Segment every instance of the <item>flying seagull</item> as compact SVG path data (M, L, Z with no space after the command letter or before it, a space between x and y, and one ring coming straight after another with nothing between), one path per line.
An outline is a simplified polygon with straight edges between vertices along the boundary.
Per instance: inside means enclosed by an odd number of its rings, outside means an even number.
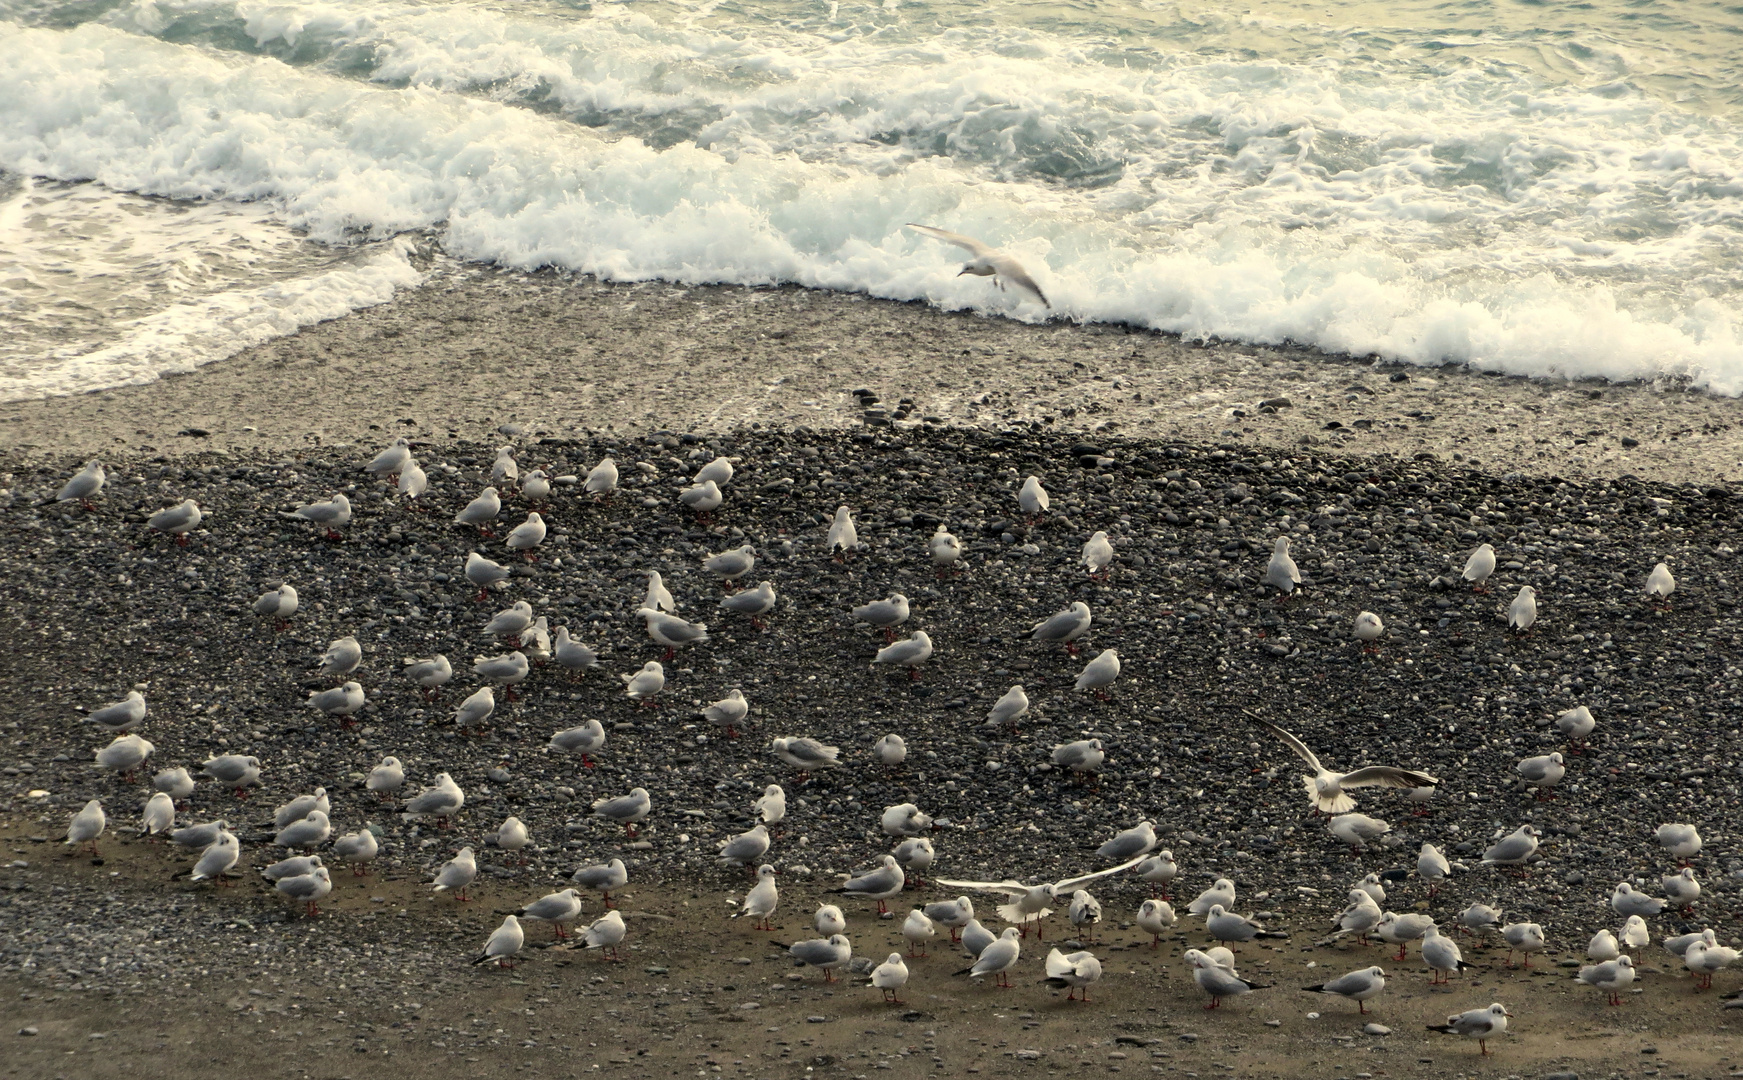
M1356 804L1343 790L1349 788L1372 787L1410 788L1431 787L1438 784L1438 779L1423 773L1391 766L1365 766L1348 773L1337 773L1324 767L1315 754L1298 739L1283 728L1250 712L1249 716L1273 732L1315 771L1315 775L1301 778L1307 794L1319 811L1328 814L1340 814L1353 809Z

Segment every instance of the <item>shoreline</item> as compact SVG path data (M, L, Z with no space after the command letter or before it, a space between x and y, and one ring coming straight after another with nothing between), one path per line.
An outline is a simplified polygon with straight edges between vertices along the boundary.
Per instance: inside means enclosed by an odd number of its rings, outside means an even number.
M216 448L289 450L384 441L383 433L427 439L494 439L497 426L513 423L529 434L572 438L591 430L725 433L750 427L852 428L868 421L854 390L870 390L886 413L868 422L1067 432L1404 458L1426 453L1488 469L1572 478L1627 475L1677 482L1737 484L1743 476L1743 401L1665 385L1549 381L1384 363L1298 348L1188 342L1159 332L1103 324L1031 323L804 288L601 283L551 272L516 274L446 260L429 283L388 303L312 326L186 373L138 386L0 404L0 448L26 457L179 454Z

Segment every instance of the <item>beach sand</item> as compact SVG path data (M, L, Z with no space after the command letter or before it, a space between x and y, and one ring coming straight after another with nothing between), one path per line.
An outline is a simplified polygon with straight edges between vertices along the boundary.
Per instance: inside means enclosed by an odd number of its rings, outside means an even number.
M1661 387L1542 383L1222 344L1201 346L1113 327L1036 326L808 290L625 286L450 268L428 290L153 385L0 407L0 456L27 491L91 453L127 467L101 516L54 509L17 526L6 594L13 743L0 835L11 865L0 880L0 1041L7 1076L73 1078L615 1076L998 1076L1095 1072L1325 1077L1724 1075L1743 1066L1739 1022L1653 944L1626 1007L1612 1010L1557 962L1580 958L1614 870L1651 857L1649 836L1625 838L1577 888L1566 877L1613 806L1673 777L1688 755L1731 756L1736 724L1694 695L1734 685L1725 657L1736 605L1703 583L1729 574L1730 502L1709 494L1739 477L1738 402ZM414 608L461 621L475 606L423 576L473 542L408 518L378 494L360 499L362 546L326 547L259 507L320 495L394 434L428 440L434 457L485 463L499 424L521 425L520 445L605 429L627 443L650 431L823 428L880 435L954 426L1014 432L998 476L1026 460L1023 432L1044 431L1071 535L980 533L959 617L973 622L975 582L996 582L1006 621L1069 599L1012 550L1026 540L1067 564L1085 526L1132 513L1149 568L1091 596L1114 639L1152 658L1122 706L1151 716L1119 736L1196 772L1189 732L1225 683L1298 709L1349 703L1340 758L1380 732L1437 731L1520 693L1518 749L1438 736L1437 758L1501 791L1517 755L1550 737L1528 726L1578 678L1634 714L1605 713L1603 753L1548 810L1511 791L1491 806L1453 789L1446 814L1478 842L1523 820L1588 823L1557 837L1557 861L1524 885L1475 871L1459 904L1501 889L1557 930L1531 974L1505 968L1492 948L1450 989L1430 989L1417 956L1397 965L1358 945L1316 946L1346 881L1361 871L1306 819L1287 754L1239 734L1226 745L1246 797L1265 800L1264 826L1226 828L1216 797L1118 782L1091 796L1027 773L1087 838L1155 812L1198 871L1220 857L1276 891L1241 907L1275 912L1290 941L1242 947L1242 972L1276 987L1206 1014L1179 954L1207 942L1197 919L1153 953L1128 924L1135 886L1106 889L1105 978L1088 1006L1036 985L1040 947L1027 944L1018 990L965 985L953 955L916 961L906 1010L796 972L768 942L805 936L826 875L884 839L819 828L818 851L782 850L813 869L786 881L774 935L723 921L744 872L707 869L694 886L651 868L621 898L632 917L627 963L532 949L514 972L465 965L504 913L559 885L581 855L554 849L527 871L488 855L474 902L436 901L418 880L446 840L409 831L377 879L337 871L335 894L319 919L290 919L249 868L266 849L251 842L239 884L220 891L172 883L187 857L111 836L101 862L60 854L65 817L89 793L104 791L117 833L133 819L126 788L89 775L87 746L106 741L66 711L145 671L169 695L144 730L177 762L248 743L366 763L391 734L315 735L302 684L276 676L343 626L392 624ZM1417 589L1425 540L1440 559L1470 546L1463 520L1413 521L1410 460L1422 453L1429 499L1517 500L1490 522L1527 567L1562 584L1539 635L1514 645L1483 602ZM1347 524L1372 520L1377 556L1336 556L1346 523L1321 517L1308 606L1277 611L1250 595L1263 551L1226 545L1278 513L1235 488L1314 487L1325 502L1368 491ZM729 546L736 523L767 537L814 528L843 480L818 472L811 497L756 496L769 471L742 478L750 516L705 531L681 522L657 538L684 558ZM294 563L313 582L303 622L270 647L201 640L243 592ZM1074 470L1061 449L1077 429L1091 442L1162 438L1225 518L1159 525L1168 455L1153 444L1120 445L1116 473ZM814 691L834 714L890 711L948 750L955 717L864 675L862 654ZM193 483L222 511L186 556L142 549L105 531ZM893 448L970 488L939 496L996 519L998 496L976 472L991 445L945 433ZM906 786L968 820L980 795L927 780L822 779L820 799L892 801ZM924 686L1009 682L1004 645L978 649L960 625ZM1669 546L1683 551L1694 580L1669 614L1641 610L1633 563ZM719 656L825 658L848 650L798 619L764 638L725 636ZM1499 999L1520 1015L1489 1059L1423 1026ZM1297 988L1372 962L1397 976L1370 1017ZM1384 661L1364 661L1339 631L1356 604L1375 604L1398 629ZM541 778L542 716L476 745ZM845 586L868 594L899 577L916 541L903 531ZM895 951L899 922L873 923L867 902L846 901L858 956ZM1729 765L1716 761L1674 796L1735 814ZM1592 517L1567 479L1630 475L1626 504ZM1733 932L1730 852L1720 840L1704 916ZM112 640L87 577L112 583L129 606L128 638ZM948 842L983 863L1024 838L959 831ZM801 581L805 547L781 586L823 604L845 587L830 576ZM275 762L274 789L234 816L255 823L304 779ZM1044 756L1045 747L960 739L965 771L991 753ZM303 478L282 493L252 483L293 450ZM600 575L599 607L615 605L642 553ZM586 512L566 527L601 551L618 526ZM1235 863L1231 846L1269 831L1280 858ZM177 559L190 557L225 596L188 592ZM642 721L642 745L685 754L678 732ZM1035 737L1065 738L1078 721L1062 699ZM469 808L468 837L502 814L507 792ZM1156 589L1206 621L1160 623ZM538 781L546 836L571 816ZM1270 447L1322 459L1268 476ZM1569 645L1573 628L1618 627L1619 653L1591 638ZM1313 865L1314 898L1284 891L1303 858ZM617 777L665 767L622 755L600 766ZM1021 677L1068 694L1051 658ZM742 813L736 794L701 830L710 839ZM380 669L396 719L419 706ZM1037 871L1084 857L1036 843ZM763 734L814 706L786 696ZM668 479L690 447L648 450ZM563 616L606 620L587 591ZM429 760L447 747L432 725L416 736ZM619 651L648 648L637 627L618 627ZM733 776L754 786L772 766L754 758ZM714 776L669 780L702 800ZM1669 631L1719 635L1684 652ZM888 411L867 423L859 388ZM354 551L374 552L367 572L343 565ZM181 595L179 615L140 606ZM1388 908L1422 903L1414 882ZM230 798L202 790L206 817ZM1602 559L1631 560L1613 583ZM617 695L608 715L640 719Z

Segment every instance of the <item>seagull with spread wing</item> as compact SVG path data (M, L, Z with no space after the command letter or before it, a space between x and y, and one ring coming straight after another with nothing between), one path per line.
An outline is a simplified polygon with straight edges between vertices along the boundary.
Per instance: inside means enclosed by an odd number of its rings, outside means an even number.
M1145 856L1141 854L1110 868L1084 875L1050 883L1027 885L1017 881L980 882L938 879L937 884L948 887L1006 894L1010 901L998 906L997 913L1002 920L1020 927L1025 937L1030 923L1034 923L1039 940L1042 936L1039 921L1053 914L1049 904L1058 903L1061 896L1067 897L1090 882L1121 872L1141 862Z
M1286 729L1249 712L1252 718L1274 733L1315 771L1314 776L1302 776L1303 785L1318 811L1327 814L1344 813L1354 808L1355 802L1345 793L1345 789L1365 787L1418 788L1438 785L1438 779L1423 773L1392 766L1365 766L1347 773L1338 773L1326 768L1312 751Z
M1022 264L1012 255L970 236L916 223L908 223L907 227L934 238L963 248L972 256L957 275L992 276L1003 292L1008 282L1023 292L1031 295L1045 306L1051 308L1050 302Z

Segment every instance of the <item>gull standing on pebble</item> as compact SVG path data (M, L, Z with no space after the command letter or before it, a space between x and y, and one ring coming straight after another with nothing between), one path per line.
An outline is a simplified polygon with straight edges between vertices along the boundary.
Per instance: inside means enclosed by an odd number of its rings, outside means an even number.
M240 859L240 842L238 837L226 830L220 821L218 829L211 842L204 846L190 876L191 882L216 879L228 873Z
M313 793L298 796L277 807L274 814L274 828L282 829L293 823L304 819L317 810L324 814L331 813L331 802L325 787L317 786Z
M867 985L881 990L885 1003L898 1005L905 1004L899 996L900 989L908 982L909 974L901 953L892 952L885 961L872 970Z
M1051 756L1052 764L1064 768L1079 776L1099 774L1106 757L1101 739L1089 739L1076 741L1054 747Z
M568 753L580 753L584 768L594 767L589 756L601 749L607 740L606 733L601 722L596 717L584 724L554 733L546 749Z
M1073 643L1088 631L1093 621L1091 610L1086 603L1079 601L1073 603L1067 608L1035 624L1030 630L1030 640L1050 644L1061 644L1066 646L1069 653L1076 656L1077 648Z
M781 760L804 773L840 765L838 747L826 745L807 737L781 737L771 740L771 750Z
M884 631L886 643L894 641L893 628L904 623L910 618L910 607L908 599L902 593L892 593L887 599L875 601L853 608L851 614L857 624L868 624L874 628Z
M493 715L496 707L494 691L491 686L484 686L467 697L457 707L453 722L459 730L464 731L480 726Z
M1696 878L1693 868L1685 866L1677 873L1666 875L1661 878L1662 887L1672 906L1681 908L1686 914L1701 895L1702 887Z
M723 456L716 456L700 468L693 478L695 483L712 480L719 486L724 487L730 482L734 475L735 470L730 460Z
M1635 915L1646 917L1655 917L1663 913L1665 902L1636 891L1630 883L1623 881L1616 886L1610 899L1611 908L1624 917Z
M828 530L826 540L827 550L839 561L845 560L858 546L858 536L851 512L845 504L838 507Z
M1206 1010L1219 1008L1222 998L1239 996L1253 991L1270 988L1270 984L1258 984L1241 978L1205 952L1195 949L1188 949L1183 958L1193 969L1193 977L1196 984L1211 997L1211 1004L1204 1006Z
M1595 727L1595 719L1587 706L1581 705L1560 714L1556 719L1555 726L1567 739L1571 749L1576 740L1584 746ZM1573 753L1580 753L1576 748Z
M325 527L327 539L340 539L339 529L351 523L352 509L348 497L342 493L334 493L329 499L304 505L290 512L280 512L281 517L305 520Z
M89 843L93 858L99 855L97 841L106 828L107 820L99 799L91 799L71 818L65 842L69 847L76 848L80 844Z
M118 773L123 781L132 782L134 772L148 759L155 749L154 745L136 734L129 733L118 737L106 746L95 752L95 763L100 768Z
M481 534L488 537L493 535L490 526L501 513L502 505L497 488L487 487L454 517L455 524L476 526Z
M723 496L717 484L711 480L707 480L682 490L678 497L680 503L701 517L711 514L723 504Z
M1040 287L1019 260L1002 249L994 247L967 235L916 223L907 223L907 227L931 237L960 247L972 256L956 276L991 276L1001 291L1005 291L1007 282L1025 294L1032 296L1047 308L1052 308Z
M1386 984L1385 971L1379 965L1351 972L1327 982L1302 988L1307 992L1340 997L1358 1002L1359 1013L1366 1014L1365 1002L1382 992Z
M1646 594L1666 601L1675 590L1677 583L1668 566L1665 562L1659 562L1649 574L1645 587Z
M552 486L549 476L541 469L535 469L524 478L521 487L521 493L526 502L533 505L542 504L549 496L552 490Z
M86 715L86 719L116 733L129 732L143 722L147 714L147 704L140 690L132 690L121 700L94 710Z
M891 854L902 868L908 879L917 887L924 887L926 883L919 876L932 865L936 857L934 848L930 840L924 837L915 837L904 840L893 849Z
M477 600L482 601L487 598L491 586L510 577L512 573L508 567L487 558L477 551L468 554L463 570L466 580L478 588Z
M610 496L618 487L619 475L614 459L606 457L590 470L583 485L583 489L585 493L605 498Z
M1539 924L1526 922L1509 924L1501 928L1502 938L1510 945L1506 965L1513 968L1512 955L1516 950L1524 955L1524 966L1529 970L1531 954L1546 947L1547 941L1542 928Z
M841 887L827 891L852 897L875 900L880 915L887 912L887 901L900 894L906 883L905 873L892 855L884 855L878 868L862 874L848 877Z
M908 638L897 641L879 650L873 660L873 664L887 664L909 668L911 679L919 679L919 666L933 655L934 647L930 637L923 631L914 631Z
M1540 832L1534 826L1524 825L1488 848L1482 858L1483 865L1494 865L1523 867L1527 865L1539 847Z
M820 903L813 917L813 924L818 934L828 937L840 933L844 933L847 925L842 911L837 905Z
M649 706L665 686L665 676L663 667L659 661L648 661L638 672L618 675L625 685L626 694L630 699Z
M709 638L706 624L692 623L677 616L667 614L651 608L642 608L635 614L644 620L647 633L657 643L666 647L665 659L670 660L675 654L675 650L679 647L707 642Z
M1692 824L1680 823L1666 823L1658 827L1654 834L1655 838L1671 855L1687 864L1702 849L1702 840L1696 827Z
M1383 921L1384 913L1369 893L1360 889L1350 889L1347 895L1348 904L1333 920L1332 925L1337 935L1356 934L1361 941Z
M1105 531L1094 532L1082 548L1083 561L1091 578L1107 578L1115 553Z
M1163 850L1139 863L1136 872L1139 878L1151 885L1153 897L1160 893L1163 900L1173 899L1170 894L1172 881L1178 877L1180 871L1170 850Z
M895 767L904 763L907 755L907 749L904 741L900 735L892 733L883 736L874 745L872 751L874 758L881 764L887 767Z
M1140 930L1153 935L1152 949L1160 946L1160 936L1172 927L1178 919L1169 902L1157 899L1148 899L1139 907L1136 917L1136 923Z
M1711 989L1713 975L1735 963L1741 957L1738 950L1718 945L1715 932L1709 928L1702 932L1701 938L1691 943L1684 953L1684 965L1698 977L1696 989Z
M593 815L624 826L627 835L633 838L636 834L636 824L646 819L651 810L651 798L645 788L635 787L626 795L596 800L592 805Z
M627 869L621 858L613 858L609 863L579 868L570 877L571 882L585 889L600 892L605 908L609 909L614 905L610 893L626 885L628 880Z
M428 659L419 659L406 662L404 669L406 676L424 690L426 699L433 699L435 691L446 685L452 678L452 667L445 655L439 654Z
M314 849L322 845L330 838L332 830L326 814L319 810L312 810L306 817L292 822L278 831L273 841L275 845L290 848Z
M851 943L845 935L836 932L827 939L816 939L785 944L775 941L776 946L787 950L797 966L813 966L825 971L825 982L834 982L836 970L847 966L851 958Z
M306 707L314 708L329 716L338 716L350 724L349 717L364 707L366 700L364 692L358 682L350 681L339 687L312 693L305 703Z
M718 857L723 864L737 866L748 866L763 857L770 848L770 839L767 826L759 823L750 830L719 842Z
M492 467L490 479L493 485L504 488L512 488L519 477L518 465L513 456L514 450L513 446L503 446L498 448Z
M1484 584L1495 569L1497 563L1495 551L1489 543L1483 543L1473 550L1468 557L1461 575L1463 580L1472 584L1473 591L1484 593L1488 591Z
M1516 771L1528 787L1535 789L1539 800L1549 797L1545 793L1550 791L1559 784L1566 771L1561 753L1555 752L1550 754L1523 759L1516 766Z
M913 803L902 803L885 808L881 817L880 825L885 834L896 837L912 837L921 835L932 828L933 819L924 813Z
M198 528L203 518L202 512L193 499L188 500L160 511L148 517L147 526L152 530L172 535L177 546L188 546L188 534Z
M254 602L251 609L257 615L274 618L281 629L288 624L288 619L297 611L299 604L299 597L295 587L285 583L261 595Z
M1147 854L1156 847L1158 841L1152 821L1145 819L1128 829L1122 831L1098 847L1096 854L1101 860L1124 861Z
M1482 1055L1487 1055L1486 1042L1490 1039L1506 1033L1508 1020L1512 1015L1501 1003L1495 1003L1485 1009L1474 1009L1460 1014L1448 1016L1445 1025L1427 1025L1428 1030L1452 1035L1478 1039Z
M231 789L238 798L246 798L246 789L261 786L259 760L253 756L233 755L219 755L205 761L202 765L202 775L215 779Z
M1365 644L1372 651L1377 651L1371 644L1380 639L1385 633L1385 627L1382 620L1377 614L1367 611L1362 611L1356 617L1352 631L1354 637Z
M555 635L553 645L553 657L560 666L571 672L583 672L598 666L598 657L594 650L585 645L572 640L567 627L559 627Z
M750 618L753 627L759 630L764 628L762 617L775 608L777 597L777 593L771 581L764 580L755 588L736 593L723 598L718 606L722 609L744 615Z
M1249 712L1249 716L1273 733L1314 771L1314 776L1302 776L1302 784L1317 813L1338 815L1352 810L1357 804L1345 793L1345 789L1367 787L1408 788L1437 785L1440 780L1427 774L1393 766L1364 766L1347 773L1339 773L1326 768L1312 751L1290 732L1264 718Z
M354 636L348 635L331 642L318 662L318 674L329 678L342 679L353 672L360 666L362 655L361 646Z
M1383 913L1373 932L1382 941L1399 947L1395 959L1401 962L1407 958L1407 947L1410 942L1421 939L1434 924L1432 917L1423 914L1411 913L1401 916L1389 911Z
M1436 846L1425 842L1420 850L1417 862L1417 871L1419 878L1430 885L1430 897L1437 893L1441 883L1449 877L1451 872L1450 864L1443 853Z
M1508 618L1509 628L1523 633L1528 632L1537 619L1536 591L1530 586L1522 586L1518 594L1509 607Z
M554 938L560 939L568 936L565 925L579 918L583 907L578 889L569 888L556 892L552 892L529 904L514 913L517 917L547 922L552 926Z
M59 491L55 497L39 505L47 505L58 502L78 501L87 508L91 508L90 499L101 491L106 482L106 472L100 461L94 459L87 462Z
M961 930L975 917L974 907L968 896L959 896L955 900L938 902L926 905L923 909L924 914L935 924L949 929L952 942L959 940Z
M424 494L428 487L428 475L415 459L410 459L400 474L397 484L397 491L410 500L416 500Z
M1641 916L1628 916L1618 936L1621 945L1631 950L1637 950L1647 947L1650 943L1650 934L1647 926Z
M1359 813L1347 812L1330 817L1327 827L1330 833L1347 844L1355 851L1365 850L1366 845L1391 831L1391 826L1384 821Z
M471 962L475 966L493 962L500 967L514 968L513 957L518 954L524 943L524 933L516 916L511 914L505 917L504 921L489 937L480 955Z
M1104 650L1086 664L1074 683L1074 690L1092 690L1098 699L1108 701L1107 687L1112 685L1118 678L1121 671L1121 663L1115 649L1110 648Z
M294 903L299 902L305 904L305 917L312 917L319 914L318 901L330 894L332 887L329 870L323 866L318 866L310 874L281 878L275 884L275 889Z
M195 790L195 781L184 766L159 771L152 779L154 789L169 796L173 800L178 803L184 802Z
M505 687L507 700L515 701L514 687L526 679L530 670L528 658L525 653L515 651L492 657L474 657L472 672L487 683Z
M1081 990L1081 1001L1088 1002L1088 988L1102 978L1103 970L1100 961L1089 951L1079 951L1064 955L1055 947L1044 960L1045 977L1041 982L1054 989L1068 988L1068 1001Z
M270 865L262 870L262 876L267 880L276 882L286 877L310 874L323 863L319 855L290 857Z
M757 882L745 895L740 909L728 918L753 917L753 930L773 931L773 927L769 920L778 905L779 894L776 882L775 867L765 864L757 868Z
M1631 957L1618 956L1595 965L1581 967L1576 976L1579 981L1605 991L1607 995L1607 1004L1614 1006L1621 1005L1620 992L1634 982L1635 974Z
M1031 524L1050 509L1050 497L1037 476L1030 475L1025 480L1018 494L1019 508L1027 515Z
M999 938L985 947L970 967L957 971L956 975L967 975L972 979L992 974L997 976L996 985L1009 989L1008 971L1015 966L1020 956L1019 932L1017 926L1006 927Z
M751 572L756 562L754 545L746 544L738 548L729 550L704 559L702 563L703 568L718 579L728 588L735 588L737 580Z
M530 561L534 561L537 557L532 553L546 540L547 528L541 515L531 511L523 523L514 527L504 539L505 546L511 550L519 552Z
M459 813L464 804L464 793L447 772L437 774L433 785L424 789L416 796L406 803L404 813L411 817L434 816L446 826L453 816Z
M908 945L908 956L923 957L927 955L926 944L936 936L936 927L921 907L912 907L904 922L901 931Z
M506 852L521 853L529 846L530 836L527 827L516 816L510 816L503 821L492 838L498 849ZM524 853L518 861L523 865L528 861Z
M400 761L394 756L384 756L379 764L372 769L366 780L366 790L373 792L380 798L386 798L399 790L405 782L405 773Z
M153 794L146 804L142 813L141 830L148 837L162 832L166 832L174 827L175 815L174 800L167 794L160 791Z
M1280 599L1286 598L1293 593L1302 580L1296 564L1290 554L1290 542L1287 536L1278 536L1262 579L1263 584L1279 590Z
M1015 684L1004 695L999 698L987 715L987 725L1001 725L1014 728L1017 722L1029 711L1030 701L1022 684Z
M1588 958L1600 963L1617 959L1621 954L1620 946L1614 933L1606 928L1598 931L1589 941L1586 954Z
M1448 982L1452 974L1473 966L1462 960L1461 950L1455 941L1442 935L1437 925L1431 924L1425 931L1421 951L1423 960L1431 969L1431 984Z
M942 575L946 568L957 566L961 557L962 551L960 541L941 523L928 542L928 549L931 560L938 574Z
M379 478L389 478L397 476L412 459L409 440L404 437L398 437L365 465L363 471L372 476Z
M765 787L763 794L752 803L752 810L763 823L772 827L781 824L786 818L786 796L783 788L777 784L771 784Z
M377 857L380 847L373 831L367 827L356 832L342 836L334 841L332 850L336 856L352 864L354 876L364 876L368 874L367 864Z
M439 869L430 885L436 893L451 892L462 902L467 902L466 890L477 877L477 868L473 850L469 845L461 848L456 855Z
M736 726L744 723L749 711L749 704L741 690L734 688L725 697L706 706L701 714L704 719L714 726L724 728L728 737L737 737Z

